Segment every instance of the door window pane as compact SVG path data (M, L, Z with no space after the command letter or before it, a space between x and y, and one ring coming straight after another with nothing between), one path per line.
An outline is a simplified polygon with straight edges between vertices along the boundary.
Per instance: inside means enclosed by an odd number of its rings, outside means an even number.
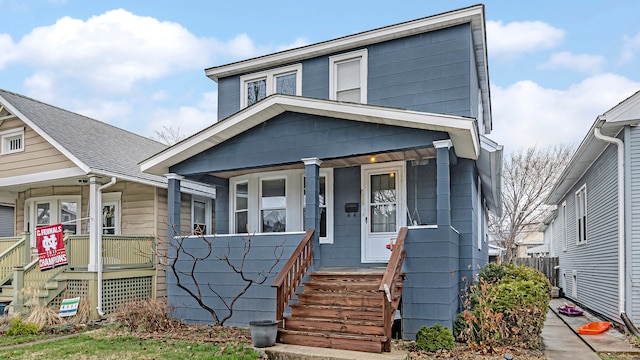
M286 179L276 179L272 180L262 180L261 213L262 232L282 232L286 231L286 194L285 196L286 183Z
M370 199L371 203L370 214L370 232L396 232L396 207L397 203L396 182L396 174L393 172L388 174L384 174L372 175L370 179L371 183L371 188Z
M50 225L50 219L51 221L50 212L50 203L38 203L36 206L36 227L44 226L46 225Z
M77 234L77 214L78 204L75 202L70 202L60 201L60 219L63 226L63 231L70 231L74 234Z

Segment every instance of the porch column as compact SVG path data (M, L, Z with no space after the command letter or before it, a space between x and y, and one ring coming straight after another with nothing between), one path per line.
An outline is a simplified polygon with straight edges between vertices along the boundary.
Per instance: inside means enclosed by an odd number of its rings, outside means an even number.
M181 192L180 192L182 176L172 173L164 175L168 180L168 215L167 217L168 229L167 237L169 241L174 236L180 235L180 214Z
M436 172L437 174L436 179L437 183L436 188L436 198L437 224L440 226L451 226L451 193L450 170L450 159L449 150L452 146L452 140L441 140L439 141L434 141L433 144L436 149L437 167Z
M98 245L100 233L100 222L102 218L101 203L101 199L99 195L99 189L102 183L96 175L91 174L89 177L89 218L90 216L89 225L89 257L88 272L96 272L98 269L100 259L102 255L102 250Z
M313 268L318 269L320 266L320 248L319 244L320 222L320 204L319 197L320 193L319 172L319 167L322 161L317 158L305 158L301 160L305 163L305 212L304 227L305 231L311 229L315 230L313 238Z

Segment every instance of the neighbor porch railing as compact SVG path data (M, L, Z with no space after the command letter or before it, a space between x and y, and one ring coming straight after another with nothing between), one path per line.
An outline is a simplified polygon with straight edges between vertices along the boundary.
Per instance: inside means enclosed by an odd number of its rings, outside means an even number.
M296 290L310 266L313 258L313 239L314 230L308 230L280 272L274 280L271 286L276 288L276 319L280 328L283 327L284 310L288 305Z
M24 264L25 260L25 243L28 247L29 235L28 233L20 237L3 238L2 247L5 248L0 254L0 282L3 283L12 275L14 266Z
M154 266L155 262L155 242L153 237L139 236L111 235L102 235L102 245L103 267L106 269L113 269L143 267ZM68 251L69 267L74 268L80 268L87 267L89 260L89 239L88 235L72 235L68 237L68 243L67 247Z
M396 240L391 249L392 251L391 255L380 285L379 290L384 296L383 305L384 329L387 340L384 346L384 351L390 351L392 335L392 327L395 313L398 308L402 293L402 286L403 278L402 267L405 257L404 243L408 229L407 227L401 227Z

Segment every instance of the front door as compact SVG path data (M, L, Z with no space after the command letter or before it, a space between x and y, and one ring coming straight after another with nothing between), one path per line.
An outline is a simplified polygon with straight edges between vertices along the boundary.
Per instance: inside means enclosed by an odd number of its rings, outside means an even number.
M405 162L390 162L378 164L363 165L361 169L362 189L362 226L361 259L363 263L379 262L384 263L388 262L391 252L386 246L395 238L400 227L406 224L405 210L406 206L405 193Z

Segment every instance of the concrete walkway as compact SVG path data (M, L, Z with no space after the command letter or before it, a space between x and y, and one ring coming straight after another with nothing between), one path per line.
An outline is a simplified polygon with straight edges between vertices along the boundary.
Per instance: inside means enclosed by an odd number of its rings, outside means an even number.
M581 316L570 316L559 314L557 308L566 303L571 304L567 299L552 299L546 321L542 331L542 335L545 346L545 357L552 360L573 359L601 359L596 353L620 353L640 355L640 349L631 345L626 339L625 334L614 327L601 334L595 335L582 335L577 333L577 328L590 322L603 321L583 309L577 308L585 313Z

